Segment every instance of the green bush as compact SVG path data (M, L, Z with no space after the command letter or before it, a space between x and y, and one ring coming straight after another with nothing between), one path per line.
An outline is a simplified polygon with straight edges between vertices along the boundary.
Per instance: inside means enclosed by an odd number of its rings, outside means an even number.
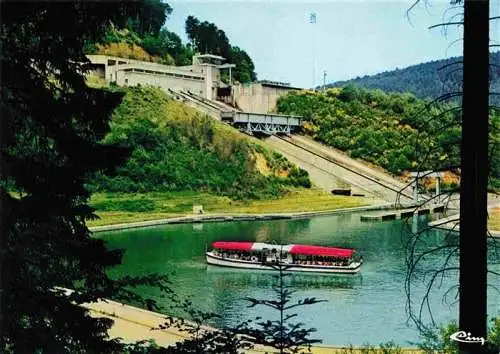
M155 210L155 205L154 201L146 199L140 199L138 200L107 200L99 202L93 203L93 207L101 211L116 211L139 212L147 212Z
M452 340L450 336L460 330L459 329L457 323L453 321L450 324L439 327L440 328L429 329L422 333L423 342L417 343L412 344L418 344L418 347L426 353L432 354L436 353L443 354L460 354L458 343ZM488 353L497 354L500 350L500 318L492 318L490 324L487 338L485 344Z

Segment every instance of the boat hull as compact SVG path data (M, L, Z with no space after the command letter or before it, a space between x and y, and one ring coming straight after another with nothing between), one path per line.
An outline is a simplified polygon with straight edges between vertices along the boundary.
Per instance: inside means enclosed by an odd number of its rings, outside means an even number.
M322 273L343 274L355 274L360 271L361 263L357 262L353 262L348 266L332 266L310 265L300 265L296 264L292 265L287 264L286 272ZM276 270L273 266L264 263L219 257L214 255L210 252L206 252L206 259L208 264L218 266L235 268L259 270Z

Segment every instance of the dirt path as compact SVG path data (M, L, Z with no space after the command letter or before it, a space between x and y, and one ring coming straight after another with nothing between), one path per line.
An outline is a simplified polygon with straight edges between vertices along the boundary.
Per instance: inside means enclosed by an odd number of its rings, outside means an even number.
M151 329L165 322L164 316L157 313L130 306L109 300L94 303L81 305L90 310L91 316L96 317L103 317L112 319L115 322L109 332L110 338L120 338L125 343L133 343L138 341L151 339L155 341L158 346L168 347L189 337L185 332L173 328L169 328L161 330ZM316 354L337 354L344 353L344 348L339 347L318 345L311 348L311 353ZM272 349L257 345L254 349L244 352L249 354L266 353L272 354L276 352ZM419 353L419 350L409 349L404 349L402 353ZM351 353L362 353L362 350L355 350Z

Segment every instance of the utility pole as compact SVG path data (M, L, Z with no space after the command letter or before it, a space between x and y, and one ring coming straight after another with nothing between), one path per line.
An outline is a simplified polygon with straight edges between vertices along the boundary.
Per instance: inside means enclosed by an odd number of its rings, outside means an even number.
M313 91L316 91L315 85L316 65L315 50L316 52L315 45L315 32L314 30L315 26L312 26L311 31L312 29L312 49L312 53L313 69L312 67L313 73L313 85L312 87ZM315 25L317 20L317 16L316 13L312 12L309 17L309 23L313 25Z
M325 71L323 71L323 92L325 91L326 87L326 80L327 72Z

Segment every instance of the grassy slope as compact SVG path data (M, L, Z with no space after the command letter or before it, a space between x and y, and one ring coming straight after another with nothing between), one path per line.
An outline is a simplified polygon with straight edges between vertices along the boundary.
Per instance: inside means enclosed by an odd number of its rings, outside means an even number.
M177 192L189 190L228 196L234 199L278 198L286 186L310 185L307 173L298 169L281 156L266 149L249 140L247 136L196 111L180 102L171 100L160 88L126 88L126 94L122 103L115 112L112 121L112 129L104 142L127 146L133 150L126 164L118 169L118 175L113 177L101 175L96 176L88 182L92 192L118 192L125 193L136 192ZM265 160L264 167L266 174L260 173L255 163L258 157Z
M87 183L93 192L91 202L101 219L89 222L90 226L174 217L191 213L193 204L202 204L206 213L258 213L327 210L365 205L369 202L360 198L348 198L330 195L326 192L299 187L310 183L306 172L298 169L279 154L268 149L258 141L199 113L179 102L169 99L163 91L153 88L127 88L124 100L113 116L111 133L105 138L105 142L121 144L132 148L131 158L125 165L119 168L117 176L97 176Z
M202 205L205 213L230 214L243 214L298 212L330 210L368 205L368 201L362 198L335 196L329 194L321 190L314 189L292 188L282 198L274 200L262 200L236 201L229 198L205 193L191 192L180 192L133 194L95 193L92 197L91 204L97 208L97 214L101 219L88 222L88 226L96 226L168 218L192 214L192 205ZM135 201L153 206L151 210L140 212L127 210Z

